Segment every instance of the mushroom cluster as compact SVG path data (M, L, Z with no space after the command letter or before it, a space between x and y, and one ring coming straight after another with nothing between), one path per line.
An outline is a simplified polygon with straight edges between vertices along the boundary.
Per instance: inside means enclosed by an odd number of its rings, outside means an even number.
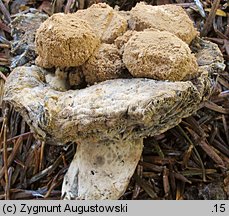
M129 12L119 12L104 4L96 4L85 10L81 10L73 14L56 14L46 20L37 31L35 44L38 56L36 60L37 66L15 68L9 76L5 85L3 102L12 106L20 113L31 128L37 138L43 140L48 144L61 145L71 142L77 142L77 152L65 176L62 188L62 195L64 199L117 199L124 193L138 163L143 149L143 139L148 136L153 136L162 133L180 123L181 119L190 115L198 110L200 103L208 98L211 92L212 86L210 74L216 72L224 67L222 54L215 44L200 39L189 17L181 7L168 5L162 6L151 6L140 3ZM83 82L87 82L85 88L75 89L71 86L78 86Z
M36 60L36 65L46 68L58 67L63 71L70 67L80 67L86 84L90 85L107 80L126 77L128 75L135 77L150 78L160 80L180 81L188 78L195 77L198 72L198 67L197 62L188 45L198 34L191 20L181 7L172 5L156 6L147 5L143 3L139 3L129 12L129 16L125 16L104 3L96 4L85 10L80 10L73 14L55 14L45 21L38 30L36 36L36 45L38 56ZM78 79L76 85L83 81Z

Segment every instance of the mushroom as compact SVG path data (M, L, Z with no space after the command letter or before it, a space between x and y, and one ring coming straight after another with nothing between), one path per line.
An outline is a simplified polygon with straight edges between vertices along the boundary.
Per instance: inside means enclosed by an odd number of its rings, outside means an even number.
M72 14L65 14L59 13L53 15L43 22L37 31L35 40L36 48L38 55L36 62L37 65L45 68L60 67L62 68L67 67L74 67L82 65L92 54L99 43L99 39L94 33L92 29L86 21L80 19Z
M135 33L124 46L123 61L125 65L133 77L144 77L151 78L159 80L166 80L175 81L182 80L196 76L198 71L198 67L196 59L194 55L191 51L187 44L173 34L169 32L165 31L160 31L146 30L144 31Z
M148 5L142 2L137 4L135 7L131 9L130 14L130 18L128 21L130 29L140 31L151 28L157 29L163 31L168 31L174 34L188 44L198 35L198 31L194 28L193 23L185 11L181 6L177 6L172 4L156 6Z
M5 85L4 100L5 104L10 104L21 114L38 138L44 140L49 144L58 145L62 145L72 141L78 144L76 154L65 177L62 190L63 197L66 199L118 199L124 192L140 158L143 146L143 138L147 136L152 136L161 133L178 124L182 118L189 116L198 109L200 103L208 97L210 90L211 83L206 72L192 82L167 82L141 78L129 79L120 79L110 80L79 90L71 90L63 92L57 91L50 87L46 82L45 78L47 72L39 67L34 66L30 67L18 67L10 74Z

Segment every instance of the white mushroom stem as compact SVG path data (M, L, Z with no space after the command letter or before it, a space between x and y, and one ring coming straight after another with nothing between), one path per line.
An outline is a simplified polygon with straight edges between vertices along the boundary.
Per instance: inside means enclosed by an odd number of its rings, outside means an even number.
M111 141L95 143L91 143L83 142L79 144L74 158L64 179L62 190L63 198L66 199L117 199L124 193L128 185L130 179L134 172L142 153L143 145L143 139L137 139L135 140L119 140L115 142Z

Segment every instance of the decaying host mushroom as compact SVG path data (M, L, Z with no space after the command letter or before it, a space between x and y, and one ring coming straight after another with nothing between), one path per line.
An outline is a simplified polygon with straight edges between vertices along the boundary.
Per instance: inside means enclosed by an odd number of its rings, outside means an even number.
M85 79L88 84L93 84L99 82L100 82L111 79L119 78L121 77L121 73L123 66L123 64L121 56L116 46L112 44L107 44L103 43L94 53L82 67L83 74L85 75Z
M73 67L81 65L90 57L99 43L98 37L94 33L92 29L86 21L80 19L72 14L64 14L60 13L58 14L54 14L43 23L38 30L36 36L36 49L38 56L36 60L36 64L40 66L45 68L58 67Z
M170 4L168 5L155 6L147 5L142 2L136 5L130 12L131 17L128 21L131 29L134 30L141 31L145 29L152 28L164 31L168 31L174 34L188 44L196 37L198 33L194 27L192 22L182 7Z
M180 122L182 118L190 115L197 110L199 103L209 95L210 87L210 81L206 72L193 83L189 81L185 82L171 82L157 81L149 79L118 79L106 81L80 90L61 92L54 90L48 85L44 85L45 81L45 71L36 66L32 67L18 67L9 76L5 86L4 102L13 106L23 117L37 136L50 144L63 144L74 141L78 143L77 152L67 173L63 185L62 192L65 199L118 199L124 192L139 160L142 150L144 137L159 134L176 125Z
M173 82L141 78L108 80L79 90L69 90L62 80L56 80L44 69L36 66L26 67L18 67L13 70L6 81L3 98L5 105L13 106L22 116L29 125L37 138L44 140L47 144L62 145L71 142L77 142L77 152L63 181L62 194L64 199L118 199L125 191L140 158L143 146L143 138L159 134L177 125L181 119L190 115L198 109L200 103L210 95L212 85L208 71L216 71L224 66L222 57L218 58L212 64L208 64L213 56L221 56L219 49L204 46L205 41L200 39L193 43L194 50L197 57L197 62L201 62L198 75L190 81L177 81ZM96 47L99 43L85 21L81 28L82 21L74 21L67 25L54 36L50 33L57 29L53 24L65 23L63 19L69 15L59 15L63 18L51 18L41 28L37 36L44 39L37 38L40 60L40 64L46 67L56 67L57 75L62 67L72 67L73 59L77 59L73 66L84 64L86 60L96 58ZM168 45L167 49L174 53L169 58L177 58L179 52L187 51L188 57L193 58L186 46L177 39L172 42L176 45L169 44L168 39L162 42ZM139 39L137 35L146 34L142 32L133 35L124 47L124 56L125 62L128 68L128 48L133 55L133 50L130 45L137 46L134 42L134 38ZM74 49L69 46L70 37L65 37L70 30L70 36L79 42ZM105 55L107 63L113 62L111 56L104 53L98 53L99 57ZM76 71L76 85L80 84L81 71ZM196 63L190 64L186 62L186 66L192 68L196 74ZM41 41L47 39L49 46L47 51ZM187 74L187 68L181 67L180 75ZM128 41L130 35L120 39L120 45L124 40ZM58 47L55 54L51 49L54 45ZM113 47L113 45L104 45L104 52L107 47ZM65 65L60 64L60 59L64 59ZM146 45L140 41L146 53ZM104 71L98 65L98 73ZM91 64L96 67L95 59ZM165 33L173 38L172 33ZM160 72L158 68L159 64L154 69ZM80 40L85 36L85 42ZM93 41L87 41L90 36ZM117 53L115 49L110 53ZM60 74L59 78L66 78ZM149 39L150 44L154 42ZM78 59L79 54L83 55ZM85 53L80 49L85 49ZM80 31L75 32L76 28ZM115 71L112 65L111 69ZM66 51L66 55L62 53ZM179 57L181 61L183 57Z
M182 80L186 78L194 77L197 73L198 67L195 56L192 54L190 49L187 44L177 37L170 32L164 31L145 30L145 31L135 33L128 41L124 48L123 60L127 68L131 74L135 77L142 77L151 78L159 80L166 80L175 81Z
M219 71L223 71L225 67L223 55L220 53L218 45L209 41L202 40L201 38L196 38L191 45L191 49L196 52L195 57L196 55L198 65L203 69L208 71L211 74L216 73Z

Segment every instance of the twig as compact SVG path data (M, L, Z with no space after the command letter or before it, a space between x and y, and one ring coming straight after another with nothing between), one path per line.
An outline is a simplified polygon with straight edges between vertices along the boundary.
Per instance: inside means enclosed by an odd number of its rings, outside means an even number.
M5 118L3 118L2 125L0 133L0 149L2 149L3 144L4 140L3 142L2 139L4 128L5 122Z
M0 21L0 29L2 29L7 32L10 33L11 33L11 31L10 27L5 24L4 23Z
M3 43L11 45L11 42L2 36L0 36L0 42Z
M0 71L0 78L2 78L5 82L6 80L7 79L5 75Z
M202 174L203 180L205 183L206 179L206 173L204 165L202 160L200 156L198 151L197 150L195 146L191 140L184 131L181 127L182 126L178 125L178 128L183 135L189 143L189 144L193 146L194 151L198 159L202 169Z
M192 182L186 178L186 177L179 173L175 172L174 173L175 178L186 183L192 184Z
M0 61L3 62L9 62L9 59L0 57Z
M34 133L31 132L26 132L28 133L21 134L17 136L7 139L6 143L7 141L7 145L8 144L14 141L15 139L22 138L23 140L28 138L28 137Z
M7 166L10 166L12 163L14 159L18 152L18 150L22 143L22 139L20 136L16 142L15 142L13 150L10 155L8 159L6 159L8 160L3 162L5 162L4 164L6 163ZM0 180L3 177L4 171L5 168L3 167L0 171ZM7 157L7 147L4 152L4 156L6 154ZM5 145L7 146L7 143L5 139L4 144Z
M205 103L204 101L204 106L207 108L220 113L225 114L229 114L229 109L227 108L223 108L222 106L218 106L218 105L210 101L206 101Z
M4 149L3 153L4 163L4 167L2 169L2 176L4 172L5 176L5 199L8 200L9 200L10 196L9 195L9 190L7 190L7 186L9 183L8 167L8 157L6 137L7 132L6 121L4 124L3 139L3 149Z
M228 146L229 146L229 136L228 127L225 115L222 115L222 119L225 133Z
M0 48L5 48L9 49L10 47L10 45L8 44L0 44Z
M44 140L41 145L40 155L40 159L39 162L40 160L39 167L39 172L42 171L43 167L44 152L45 144Z
M151 186L151 185L148 184L148 182L146 182L146 180L140 178L138 175L134 174L133 176L138 185L144 189L147 194L153 199L156 199L157 198L157 194L156 193Z
M9 200L10 200L10 191L12 176L12 172L13 174L14 168L13 167L9 167L8 172L8 185L7 183L5 187L6 189L5 188L6 194L6 199Z
M52 180L51 185L48 190L44 197L44 198L48 198L50 195L53 189L61 183L63 181L59 181L62 180L58 178L60 177L61 175L63 179L63 174L66 173L66 172L68 168L69 167L65 167L61 169L55 176Z
M170 196L169 195L170 190L169 179L169 170L165 167L167 166L164 166L163 171L163 185L165 196L166 197Z
M2 12L8 24L9 22L10 24L11 20L10 13L9 12L2 1L3 0L0 0L0 9Z
M60 155L53 164L48 167L35 175L28 181L28 184L31 184L39 180L45 176L53 172L59 165L62 161L62 155Z
M200 34L201 37L203 37L207 35L211 28L213 23L214 17L215 19L216 12L219 6L220 2L220 0L215 0L212 6L211 10L209 14L202 30Z

